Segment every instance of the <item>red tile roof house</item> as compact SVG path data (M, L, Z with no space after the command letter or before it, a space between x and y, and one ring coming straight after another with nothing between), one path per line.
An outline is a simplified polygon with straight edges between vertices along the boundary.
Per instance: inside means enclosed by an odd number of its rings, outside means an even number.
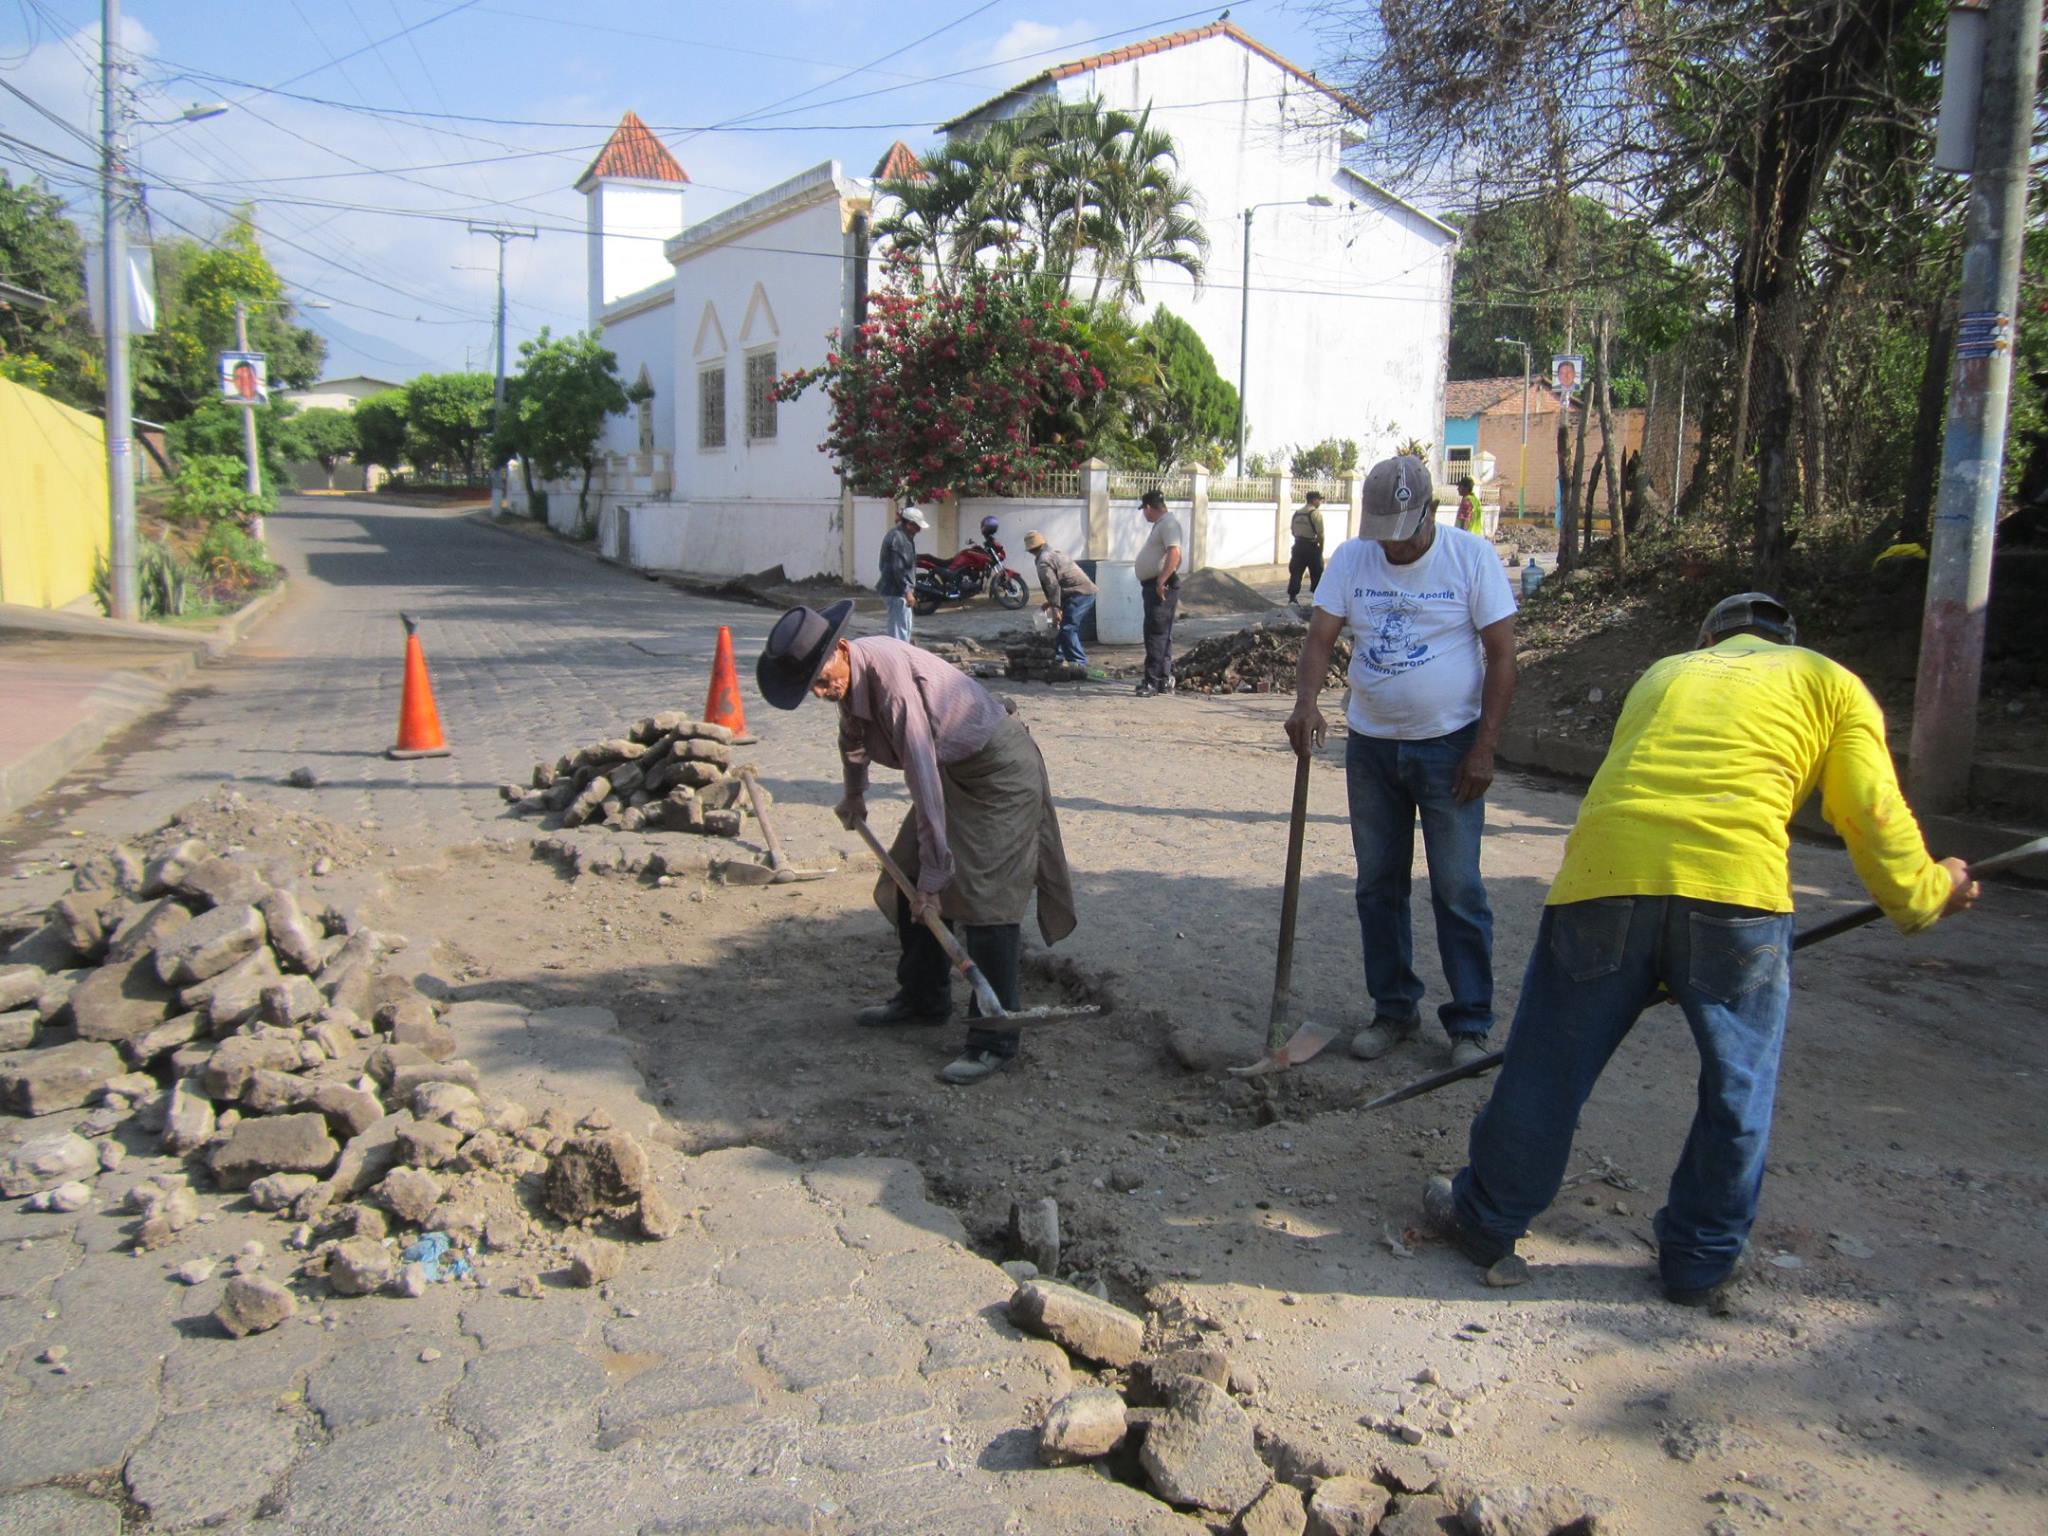
M683 219L688 177L651 130L630 113L578 185L589 202L589 314L631 379L644 375L655 394L648 411L608 427L603 539L632 563L734 574L780 564L792 578L825 573L864 579L887 520L887 507L843 506L833 464L816 449L824 434L824 402L815 394L779 406L761 398L768 377L822 361L829 332L850 323L865 233L886 210L879 179L915 173L917 150L897 142L866 179L829 160L691 225ZM1343 165L1363 126L1345 98L1233 26L1219 22L1070 61L1034 74L943 127L962 136L1050 94L1143 113L1173 137L1211 242L1201 283L1164 266L1146 274L1138 319L1162 303L1197 328L1226 378L1238 377L1242 329L1248 447L1269 453L1331 437L1355 439L1368 462L1408 436L1440 441L1455 230ZM1136 519L1079 516L1055 543L1098 558L1127 558ZM1209 545L1214 564L1265 563L1273 537L1255 532Z

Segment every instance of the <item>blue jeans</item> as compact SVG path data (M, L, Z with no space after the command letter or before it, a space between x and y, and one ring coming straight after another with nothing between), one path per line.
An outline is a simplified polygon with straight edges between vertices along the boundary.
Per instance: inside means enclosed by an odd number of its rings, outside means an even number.
M1378 1019L1405 1020L1417 1017L1425 986L1414 972L1410 896L1415 821L1421 820L1440 960L1452 997L1438 1011L1449 1035L1483 1037L1492 1025L1491 912L1478 867L1484 822L1484 797L1459 806L1452 796L1458 767L1477 735L1477 721L1445 737L1412 741L1386 740L1350 733L1346 753L1349 812L1358 872L1355 891L1363 948L1365 977Z
M1663 984L1681 1009L1701 1057L1696 1114L1655 1226L1662 1279L1673 1290L1714 1286L1732 1270L1753 1223L1764 1167L1790 989L1792 915L1675 896L1592 899L1545 908L1495 1089L1470 1131L1469 1166L1455 1178L1456 1204L1465 1223L1506 1248L1555 1197L1563 1178L1579 1113L1610 1057Z
M908 599L900 598L887 598L887 636L908 643L912 640L912 608Z
M1056 632L1054 651L1057 660L1077 665L1085 665L1087 660L1081 637L1081 625L1096 603L1095 595L1063 595L1062 620Z

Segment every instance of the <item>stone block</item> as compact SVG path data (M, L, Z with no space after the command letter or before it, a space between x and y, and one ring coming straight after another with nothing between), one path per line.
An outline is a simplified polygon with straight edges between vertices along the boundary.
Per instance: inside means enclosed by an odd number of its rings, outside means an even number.
M1453 1505L1433 1494L1400 1496L1378 1528L1377 1536L1447 1536L1464 1531Z
M362 1134L383 1119L384 1111L379 1100L369 1092L341 1082L315 1083L303 1106L325 1116L334 1134L345 1141Z
M1152 1489L1169 1503L1232 1515L1250 1504L1265 1488L1270 1478L1255 1449L1250 1417L1225 1393L1205 1381L1184 1378L1172 1404L1152 1418L1140 1449L1140 1460Z
M187 1012L178 1014L120 1043L120 1048L130 1065L138 1068L143 1067L163 1055L191 1042L199 1036L207 1022L200 1012Z
M1310 1536L1372 1536L1386 1510L1391 1496L1388 1490L1366 1478L1354 1475L1343 1475L1326 1479L1318 1484L1309 1502L1308 1529Z
M190 1078L176 1081L170 1091L167 1102L162 1139L163 1150L173 1155L182 1155L200 1148L214 1135L217 1121L214 1107Z
M272 1211L286 1209L303 1194L317 1186L321 1181L309 1173L277 1173L267 1175L252 1182L248 1192L251 1203L259 1210Z
M432 1061L446 1061L454 1057L458 1048L454 1032L439 1022L432 1006L426 998L415 993L377 1008L373 1018L378 1027L389 1032L393 1044L414 1047Z
M83 1106L105 1083L124 1072L121 1058L111 1045L101 1042L77 1041L30 1051L0 1063L0 1107L17 1115L38 1116Z
M48 980L48 974L40 966L28 964L0 964L0 1012L11 1011L34 1005Z
M252 906L269 894L270 886L252 862L236 857L216 857L202 860L186 869L171 883L173 892L210 909L242 905Z
M1061 1253L1061 1235L1058 1204L1056 1198L1015 1199L1010 1207L1008 1240L1010 1257L1028 1260L1044 1275L1057 1275Z
M1125 1368L1142 1354L1144 1330L1143 1321L1127 1311L1071 1287L1040 1280L1019 1286L1009 1302L1009 1316L1018 1326L1058 1342L1071 1353L1100 1364Z
M322 969L325 952L324 936L302 909L294 894L285 890L273 890L261 899L259 909L264 918L271 947L287 968L310 977Z
M191 912L177 900L164 897L135 908L109 939L105 959L125 963L150 952L193 920Z
M217 976L262 947L268 932L261 914L253 905L237 903L215 908L170 934L154 951L156 975L167 985L186 986Z
M565 1144L548 1169L542 1195L549 1209L564 1221L577 1221L606 1211L633 1206L648 1183L651 1171L645 1152L629 1133L609 1130L576 1138Z
M283 1285L260 1274L234 1276L228 1282L222 1299L214 1315L229 1336L240 1338L274 1328L296 1314L296 1299Z
M222 1188L241 1190L264 1174L274 1172L302 1172L323 1174L334 1167L341 1150L329 1133L323 1116L311 1112L242 1120L235 1127L227 1142L214 1150L208 1164Z
M149 1030L172 1014L175 997L172 990L160 980L151 955L144 955L125 963L106 965L88 974L70 993L69 1008L80 1040L119 1042Z
M327 1006L326 999L311 979L303 975L293 975L266 983L260 994L258 1017L270 1024L281 1027L293 1027L318 1016Z
M1240 1513L1237 1529L1239 1536L1304 1536L1307 1518L1303 1495L1288 1483L1275 1482Z
M312 1083L295 1073L266 1069L259 1069L252 1074L240 1098L241 1105L248 1112L261 1115L276 1114L302 1104L313 1090Z
M418 1226L425 1222L445 1193L445 1183L433 1175L417 1168L396 1167L375 1186L375 1198L399 1220L409 1225ZM407 1127L398 1127L399 1155L403 1155L403 1140Z
M398 1277L399 1257L385 1243L369 1237L354 1237L337 1244L327 1257L327 1277L330 1288L338 1295L355 1296L371 1294L389 1285Z
M33 1138L20 1144L0 1165L0 1197L13 1198L32 1194L98 1173L98 1154L92 1143L70 1131Z
M1573 1536L1598 1536L1615 1530L1612 1500L1563 1486L1540 1488L1526 1484L1485 1489L1467 1499L1458 1513L1468 1536L1551 1536L1555 1532L1569 1529Z
M59 899L51 909L52 920L58 924L65 941L72 950L90 961L103 957L112 934L134 911L115 889L103 889L76 891Z
M41 1028L40 1015L34 1008L0 1013L0 1052L14 1052L32 1048Z
M403 1161L416 1167L428 1169L438 1168L451 1161L461 1147L463 1134L451 1126L436 1122L418 1122L400 1129L398 1134L399 1154Z
M224 1040L211 1051L199 1073L199 1087L209 1098L222 1103L235 1102L243 1096L258 1071L285 1073L294 1072L302 1064L296 1040L241 1035Z
M1121 1444L1129 1428L1124 1403L1116 1393L1104 1388L1088 1387L1069 1394L1050 1408L1038 1431L1039 1458L1048 1467L1075 1464L1105 1456Z
M407 1100L418 1087L431 1082L449 1082L475 1089L481 1079L478 1070L469 1060L458 1058L443 1062L427 1060L399 1064L393 1068L388 1086L392 1099L400 1101Z
M264 991L280 974L274 957L267 946L258 949L243 960L215 977L184 990L180 995L181 1006L201 1009L206 1013L211 1031L216 1036L224 1035L259 1017Z

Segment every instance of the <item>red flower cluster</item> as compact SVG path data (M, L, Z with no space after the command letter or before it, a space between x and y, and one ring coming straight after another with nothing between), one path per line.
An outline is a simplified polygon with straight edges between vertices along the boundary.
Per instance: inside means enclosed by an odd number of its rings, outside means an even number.
M872 495L1003 495L1050 471L1069 468L1088 454L1085 442L1053 440L1050 431L1034 432L1034 425L1091 405L1104 387L1103 375L1075 342L1076 329L1065 307L1032 301L1014 279L995 274L970 275L959 294L930 293L918 280L914 266L898 259L887 283L872 295L868 320L850 341L837 335L823 365L785 375L777 384L777 399L791 401L816 384L824 389L833 410L823 451L833 454L856 491Z

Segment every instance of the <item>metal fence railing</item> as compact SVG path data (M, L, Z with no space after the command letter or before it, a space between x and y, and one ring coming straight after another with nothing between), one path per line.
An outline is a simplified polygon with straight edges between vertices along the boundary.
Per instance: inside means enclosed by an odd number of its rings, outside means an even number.
M1051 471L1014 486L1009 493L1015 497L1034 499L1079 500L1082 495L1081 471L1078 469Z
M1187 501L1193 498L1193 475L1185 471L1150 472L1111 469L1108 473L1108 492L1113 499L1135 499L1152 490L1158 490L1170 501Z
M1208 489L1208 497L1211 502L1263 503L1270 505L1275 503L1275 482L1273 476L1229 476L1211 478Z
M1342 502L1346 499L1344 484L1337 479L1325 477L1297 477L1292 480L1292 491L1296 500L1300 501L1311 491L1319 492L1326 502Z

